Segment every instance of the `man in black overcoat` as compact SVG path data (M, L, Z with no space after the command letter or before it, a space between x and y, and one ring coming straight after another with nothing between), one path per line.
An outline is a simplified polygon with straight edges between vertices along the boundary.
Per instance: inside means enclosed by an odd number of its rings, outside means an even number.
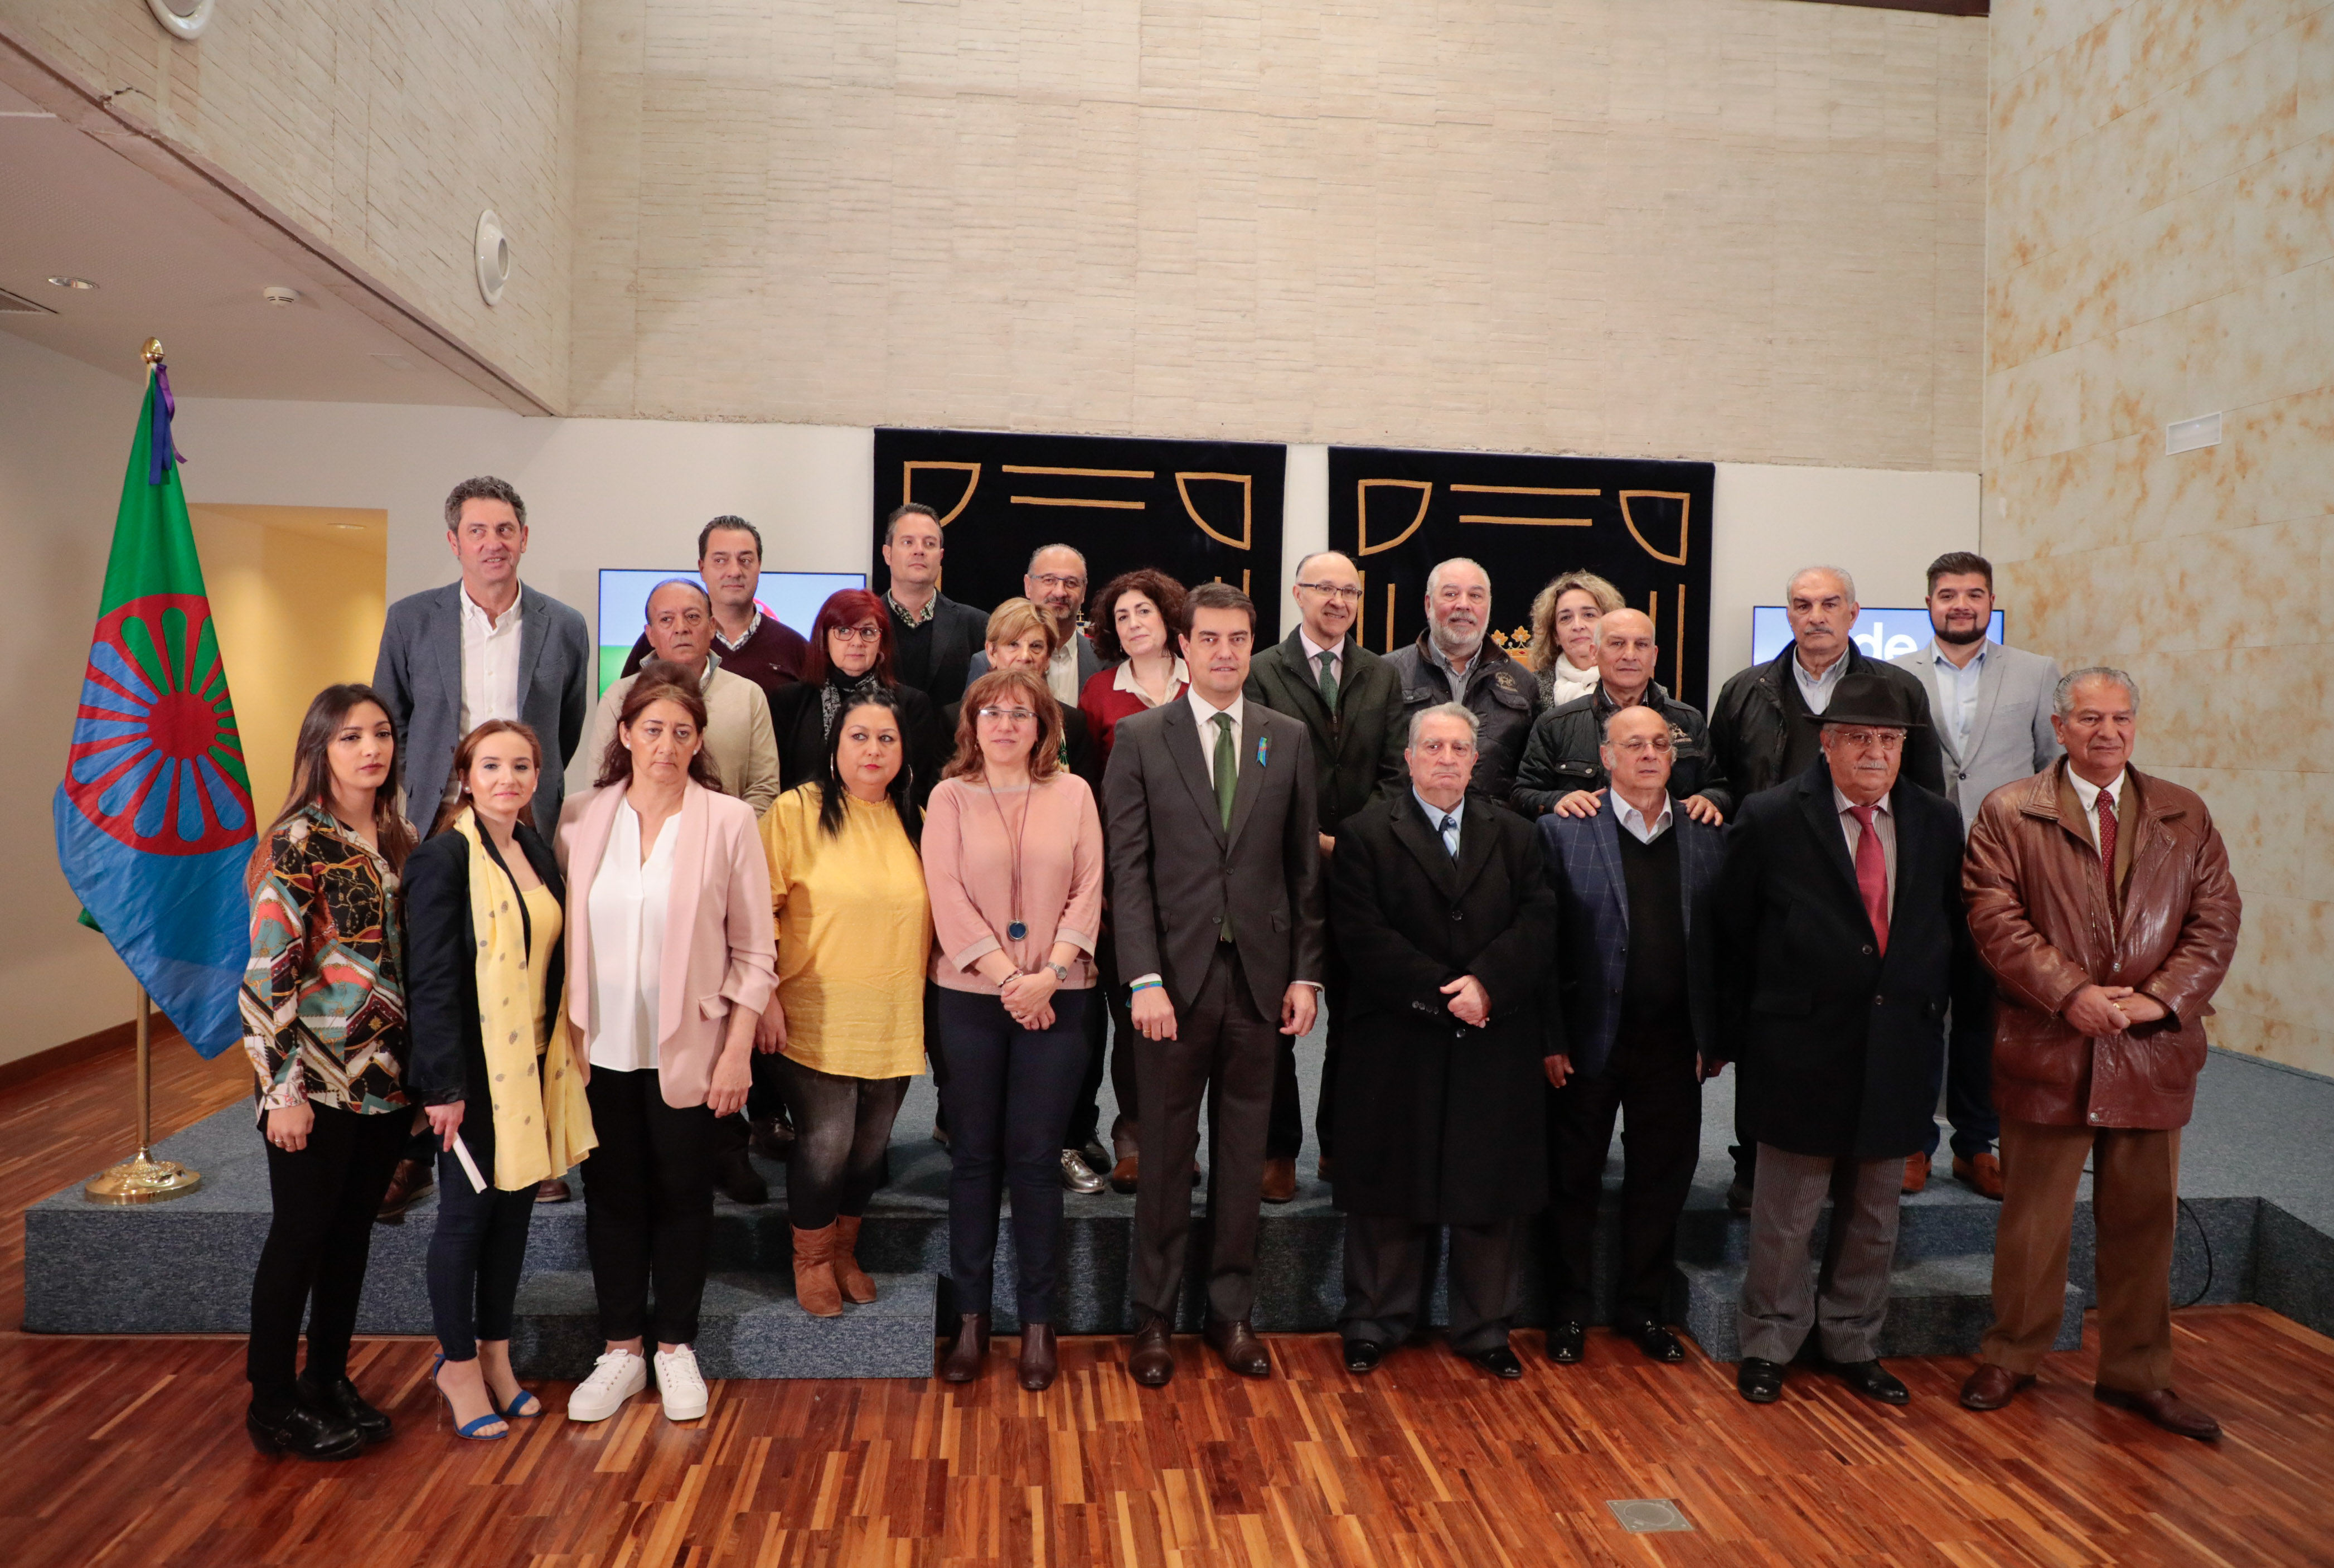
M1876 1359L1894 1253L1904 1158L1924 1146L1934 1118L1949 1004L1983 1007L1984 982L1971 944L1960 888L1961 830L1957 808L1900 774L1909 733L1924 723L1924 704L1892 680L1857 672L1842 678L1821 718L1820 757L1805 773L1743 801L1731 832L1715 899L1722 1045L1740 1051L1741 1123L1757 1147L1750 1256L1741 1296L1740 1392L1754 1403L1779 1398L1784 1369L1818 1323L1822 1354L1857 1391L1888 1403L1905 1403L1907 1390ZM1828 1194L1835 1205L1818 1278L1810 1281L1809 1243Z
M1555 903L1529 822L1489 799L1466 793L1477 760L1477 719L1466 707L1444 702L1413 716L1405 754L1410 786L1365 807L1341 828L1331 868L1333 924L1352 972L1352 1012L1337 1089L1336 1199L1346 1215L1341 1328L1348 1369L1366 1373L1420 1321L1442 1227L1450 1228L1449 1341L1453 1350L1502 1379L1522 1376L1510 1345L1515 1245L1524 1221L1548 1202L1541 1063L1551 1051Z

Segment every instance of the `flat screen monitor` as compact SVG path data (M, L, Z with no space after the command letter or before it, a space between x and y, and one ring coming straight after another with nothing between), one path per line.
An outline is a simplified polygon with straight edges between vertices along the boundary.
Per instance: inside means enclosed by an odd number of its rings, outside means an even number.
M1869 658L1888 661L1923 647L1934 634L1925 606L1905 607L1863 606L1851 634L1856 644ZM1775 658L1793 640L1785 608L1779 605L1757 605L1752 610L1752 663L1763 663ZM1989 626L1989 639L1998 644L2004 642L2005 619L2002 610L1995 609Z
M621 676L631 651L645 625L647 596L656 585L674 577L697 580L693 567L672 569L603 568L598 575L598 692L603 692ZM864 574L765 571L761 574L756 597L760 607L786 625L806 635L825 599L836 591L866 587Z

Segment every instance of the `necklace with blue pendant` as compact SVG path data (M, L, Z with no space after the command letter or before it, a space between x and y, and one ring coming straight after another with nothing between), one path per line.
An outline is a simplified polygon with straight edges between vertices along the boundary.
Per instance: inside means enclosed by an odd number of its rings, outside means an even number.
M1013 916L1008 927L1008 939L1018 944L1027 939L1028 933L1027 924L1021 917L1021 865L1023 839L1030 801L1026 794L1018 829L1006 816L993 787L984 779L983 783L1001 827L1005 829L1012 847L1011 886L1011 905Z
M1016 919L1008 924L1008 933L1009 939L1018 942L1027 939L1027 927L1025 922Z

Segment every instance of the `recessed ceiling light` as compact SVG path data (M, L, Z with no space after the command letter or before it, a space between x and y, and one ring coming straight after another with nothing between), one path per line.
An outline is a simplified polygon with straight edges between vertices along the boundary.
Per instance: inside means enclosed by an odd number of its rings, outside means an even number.
M53 286L72 290L88 291L96 289L98 286L93 282L81 277L57 275L47 276L46 281Z
M412 361L399 353L375 353L369 355L387 368L400 372L410 372L416 368Z

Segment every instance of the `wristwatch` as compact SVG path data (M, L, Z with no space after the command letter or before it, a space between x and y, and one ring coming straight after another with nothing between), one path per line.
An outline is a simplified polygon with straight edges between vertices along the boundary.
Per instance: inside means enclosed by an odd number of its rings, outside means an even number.
M1047 966L1056 974L1060 984L1066 985L1070 978L1069 972L1064 964L1048 963Z

